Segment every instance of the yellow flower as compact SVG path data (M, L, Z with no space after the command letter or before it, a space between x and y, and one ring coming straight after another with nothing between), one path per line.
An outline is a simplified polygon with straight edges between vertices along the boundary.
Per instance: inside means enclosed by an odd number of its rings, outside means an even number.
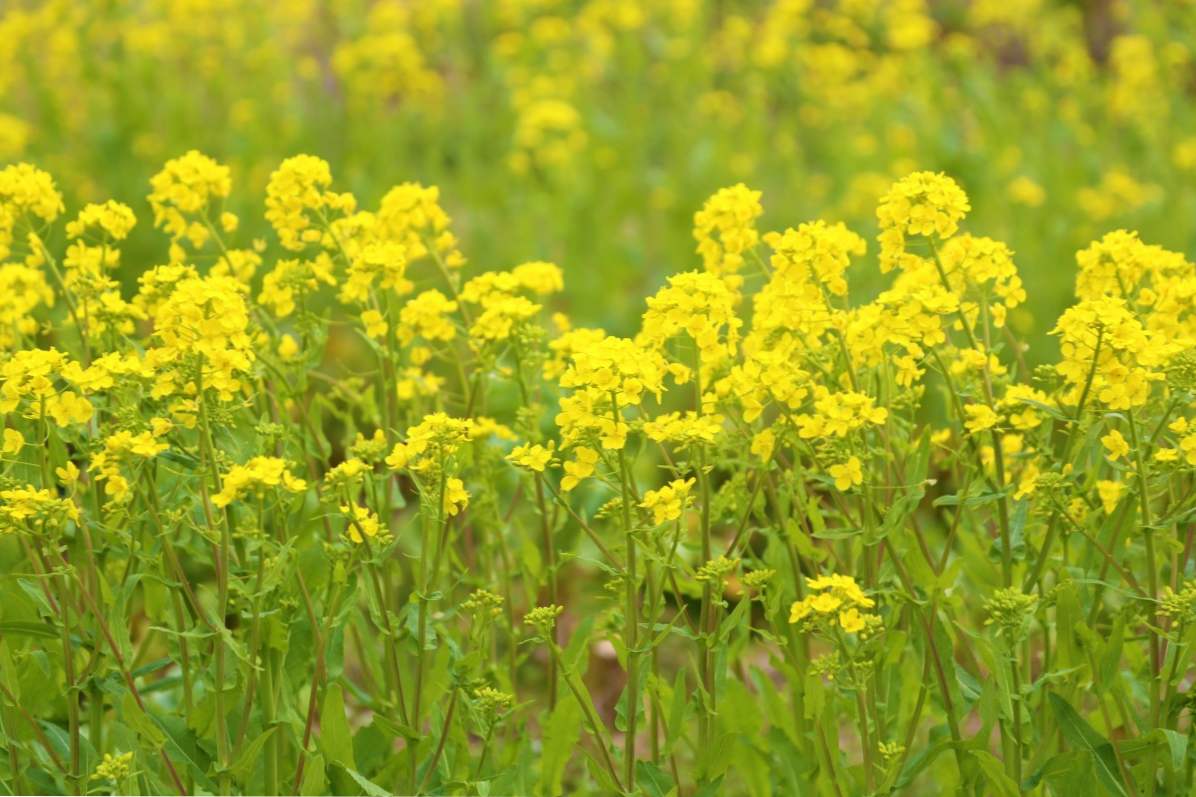
M812 608L817 612L827 614L834 612L841 606L843 602L841 598L830 592L823 592L816 596L811 603Z
M760 202L761 192L749 189L746 185L740 183L720 190L710 197L695 215L693 236L698 243L697 250L706 271L717 276L728 276L734 289L742 280L736 276L742 268L746 253L758 243L759 235L754 224L763 211Z
M66 427L73 424L82 424L87 422L91 419L93 412L92 404L85 398L77 395L70 390L46 399L46 411L54 419L56 424L61 427Z
M222 489L212 497L212 503L218 507L224 507L252 492L260 492L267 488L282 487L293 494L305 491L307 486L305 481L292 475L289 471L287 462L277 457L256 456L243 465L235 465L222 477Z
M775 435L771 429L765 429L754 435L751 442L750 451L753 455L766 462L771 459L775 444Z
M507 457L507 460L520 467L542 474L552 459L555 445L551 441L547 447L536 444L525 444L515 447Z
M77 483L80 472L77 466L73 462L69 461L63 466L55 469L55 473L61 483L66 487L71 488Z
M295 251L303 250L307 245L319 242L325 234L320 225L327 220L327 211L352 213L357 205L351 194L337 194L328 190L332 183L330 168L325 160L310 155L297 155L283 161L271 175L266 190L266 218L275 230L283 247Z
M908 264L910 256L905 253L906 236L921 236L944 239L956 234L958 223L971 209L967 196L955 181L943 174L923 171L911 174L894 183L880 201L877 211L880 233L880 262L882 271L887 271L895 266Z
M854 606L840 612L838 617L840 626L846 633L857 633L865 628L864 617Z
M458 308L457 303L449 299L438 290L429 290L421 293L406 303L399 312L398 339L405 345L409 345L417 336L427 341L450 341L455 338L456 330L452 320L452 315Z
M687 480L675 480L657 490L650 490L645 493L639 506L653 512L654 523L658 525L679 518L687 502L691 488L695 482L694 477Z
M377 340L384 338L389 328L389 326L379 311L372 309L367 309L361 313L361 320L367 335L371 338Z
M598 451L587 447L583 447L574 450L573 455L574 459L563 464L565 474L561 481L561 489L566 492L570 491L576 487L581 481L594 473L599 457Z
M1097 482L1097 488L1100 500L1106 514L1112 514L1118 505L1124 490L1124 485L1121 481L1102 480Z
M1101 438L1101 441L1108 454L1109 459L1115 461L1127 455L1130 450L1129 444L1127 442L1118 430L1113 430Z
M844 462L829 467L829 474L834 480L836 489L844 491L863 483L863 475L860 460L854 455Z
M365 537L373 538L377 536L381 528L381 524L377 515L367 508L352 504L341 504L338 509L347 517L347 523L346 530L352 542L356 544L363 544Z
M202 247L210 234L205 226L197 221L197 217L205 217L213 203L227 198L232 187L229 168L192 149L182 156L171 160L151 179L151 192L148 198L154 215L154 226L167 232L175 239L188 238L195 247Z
M7 455L15 455L19 453L25 444L24 436L18 430L10 428L5 428L3 432L3 444L0 451Z
M982 404L970 404L963 407L966 417L965 428L971 433L976 434L993 428L999 420L998 416L990 406Z
M449 478L445 481L442 510L445 517L453 517L468 505L469 495L465 489L462 480L458 478Z

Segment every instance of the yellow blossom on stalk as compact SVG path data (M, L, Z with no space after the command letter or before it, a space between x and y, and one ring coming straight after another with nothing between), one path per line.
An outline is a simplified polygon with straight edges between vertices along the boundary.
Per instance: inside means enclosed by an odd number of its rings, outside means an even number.
M186 238L197 248L202 247L211 234L205 223L213 206L228 197L231 190L231 180L229 168L195 150L191 150L180 157L167 161L162 170L150 179L151 191L148 198L154 215L154 226L167 232L174 239Z
M755 227L755 222L763 212L760 203L761 192L749 189L746 185L740 183L719 190L707 200L694 217L694 237L698 243L697 252L702 258L705 271L718 276L727 278L732 288L738 288L742 281L738 274L742 269L746 253L759 242L759 234Z
M1003 396L998 402L998 407L1002 412L1007 413L1010 426L1019 431L1027 431L1039 427L1043 421L1039 410L1034 405L1050 406L1051 402L1048 396L1041 391L1027 385L1011 384L1006 388Z
M1040 469L1034 462L1030 462L1023 469L1018 478L1017 487L1013 496L1015 500L1020 500L1033 494L1037 490L1040 473Z
M451 477L445 480L442 510L444 517L452 517L458 514L468 505L469 495L465 488L462 479Z
M514 330L540 313L543 306L520 296L514 296L492 301L488 303L482 313L474 322L469 331L471 339L483 343L499 342L509 340Z
M106 752L100 763L96 765L95 770L91 776L91 780L109 780L118 783L132 773L132 766L135 754L132 751L115 755Z
M14 263L0 264L0 351L12 350L36 333L39 324L34 312L39 307L53 308L55 302L55 292L48 282L45 273L42 269Z
M439 203L439 189L408 181L394 187L383 198L377 212L378 232L388 240L398 243L405 249L409 262L416 262L432 254L449 269L459 269L466 261L459 249L457 241L450 229L451 220Z
M343 504L338 506L342 514L346 515L347 521L346 531L354 544L363 544L365 537L373 538L377 536L381 528L381 523L377 515L367 508L354 504Z
M1094 400L1111 410L1125 410L1145 404L1149 398L1151 383L1163 378L1158 369L1175 346L1161 337L1149 335L1120 298L1102 298L1080 301L1064 312L1052 332L1060 337L1061 358L1055 369L1066 383L1067 389L1063 396L1065 402L1075 406L1088 391L1088 400Z
M19 454L25 444L25 439L21 432L15 429L9 428L3 429L3 443L0 447L0 452L6 455L15 455Z
M366 437L360 431L356 434L353 443L348 447L353 459L363 460L372 463L381 460L386 455L387 441L385 432L380 428L375 430L372 436Z
M479 416L474 419L471 434L471 438L475 440L482 440L492 436L504 441L513 441L517 439L517 435L506 425L499 422L491 417Z
M573 450L573 460L564 462L563 467L565 473L561 481L561 489L566 492L573 490L582 480L591 476L594 472L599 459L599 452L593 448L581 447Z
M750 447L750 451L753 455L766 462L770 460L774 451L776 442L776 434L770 429L764 429L753 436Z
M298 343L292 335L283 335L280 339L276 349L276 353L279 358L284 361L291 361L297 359L300 352L300 348Z
M11 251L17 221L23 219L28 226L36 219L47 224L55 220L64 208L62 196L58 191L50 174L26 163L19 163L0 168L0 260L7 258ZM40 261L26 265L38 265Z
M93 406L87 399L70 391L65 391L45 399L45 412L52 418L58 426L64 428L74 424L80 424L87 423L93 415Z
M371 471L371 467L362 460L356 457L350 457L329 470L325 474L324 479L327 484L337 486L345 486L353 483L363 475Z
M538 473L543 473L552 460L554 452L555 443L551 442L547 447L537 444L528 443L517 446L508 454L507 460L520 467Z
M880 617L862 610L873 608L876 602L866 596L851 576L833 574L806 580L810 591L804 599L792 603L789 620L790 624L802 622L811 624L828 623L838 626L847 633L855 634L880 626Z
M605 394L612 394L620 407L640 404L646 392L659 397L663 389L663 381L666 371L666 364L660 356L629 339L605 336L579 348L573 354L571 363L560 379L561 386L567 388L590 388Z
M413 289L414 285L405 275L409 261L408 252L402 245L392 242L372 242L359 247L350 258L350 263L338 296L342 302L364 304L370 300L372 290L376 287L392 292L396 295L405 295Z
M396 378L396 393L400 401L409 402L418 397L429 397L439 394L444 384L444 380L434 374L428 373L417 367L409 367L400 371Z
M801 438L806 439L825 437L844 437L850 432L866 425L882 425L888 418L888 410L882 407L876 407L874 398L865 394L853 391L833 393L819 384L815 389L814 414L802 414L794 417Z
M250 493L259 493L267 489L280 487L292 493L299 493L308 489L305 481L292 475L289 471L290 464L280 458L268 456L256 456L243 465L235 465L222 476L222 486L220 491L212 496L212 503L218 507L224 507Z
M661 396L667 365L659 352L643 347L631 340L605 336L586 341L573 352L568 366L560 379L560 386L574 390L560 399L560 410L555 419L561 433L562 448L599 445L604 449L613 450L623 448L630 427L623 416L624 409L640 405L646 393Z
M975 434L994 428L999 421L999 417L993 409L985 404L970 404L963 407L966 418L964 425L968 432Z
M973 323L976 316L983 311L988 313L994 326L999 328L1005 325L1008 310L1016 307L1025 301L1026 293L1010 250L1004 243L988 238L964 234L954 237L944 243L941 252L942 273L955 296L959 298L964 315ZM926 260L918 273L920 277L930 280L941 279L936 266L931 270L932 261Z
M1183 453L1185 461L1190 465L1196 465L1196 434L1192 434L1182 437L1179 441L1179 449Z
M855 456L851 456L844 462L830 466L828 470L829 474L834 480L836 489L843 491L862 484L863 476L860 460Z
M22 487L0 490L0 531L13 531L25 529L40 529L44 524L52 528L60 526L68 520L78 522L80 513L74 502L67 498L60 498L55 491L48 489L40 489L30 484Z
M737 298L724 281L713 274L701 272L687 272L669 277L667 285L647 300L647 309L642 318L642 330L637 340L644 345L660 347L672 338L685 332L697 347L704 367L715 366L734 354L741 322L735 311Z
M1108 453L1109 459L1116 461L1129 454L1130 450L1130 446L1118 430L1114 429L1101 438L1101 442Z
M531 261L520 265L509 271L488 271L470 279L461 287L460 296L462 301L484 307L495 301L501 301L508 297L515 296L522 292L532 293L538 296L547 296L563 290L563 275L558 265L544 261Z
M831 224L820 220L801 224L797 229L789 228L782 233L770 232L763 239L774 250L769 263L774 271L773 279L792 284L805 284L820 285L835 296L846 297L848 287L844 275L850 264L851 257L863 255L866 250L866 241L841 223Z
M645 492L639 506L653 512L653 522L658 525L679 518L688 501L691 489L695 482L695 478L673 480L666 485L656 490L650 490Z
M563 274L561 268L553 263L545 261L528 261L517 266L509 272L521 289L529 291L540 296L547 296L562 291L564 287Z
M367 309L361 313L361 321L367 336L375 340L381 340L386 336L389 326L382 314L378 311L374 309Z
M1105 480L1101 480L1097 482L1098 494L1103 508L1106 514L1112 514L1118 505L1124 492L1124 483L1119 481Z
M83 370L64 354L54 349L27 349L14 353L0 368L0 412L12 412L25 402L25 417L35 419L44 416L53 419L60 428L85 423L91 419L94 410L89 400L71 390L59 390L56 381L58 377L76 376L83 379Z
M389 467L396 470L407 468L415 471L434 472L439 470L443 461L450 457L463 445L479 435L475 422L467 419L454 418L442 412L426 415L419 423L407 429L405 442L397 443L385 461Z
M160 440L154 432L146 431L135 434L127 430L121 430L105 438L103 449L92 457L88 469L95 481L105 481L105 494L118 503L126 501L131 495L129 481L122 472L122 466L134 464L134 461L151 459L169 448L168 444Z
M99 231L104 237L116 241L120 241L126 238L136 222L136 218L131 208L120 202L109 200L101 204L90 203L81 210L75 220L66 225L66 232L69 238L81 238L94 229Z
M172 263L153 267L143 272L138 278L139 290L133 302L146 316L152 316L170 296L178 285L186 280L200 277L197 269L191 265L180 263Z
M457 309L458 305L438 290L427 290L405 303L400 311L397 335L402 345L409 345L417 336L429 341L450 341L455 338L456 330L452 320L452 315Z
M322 252L310 260L284 259L278 261L272 270L264 276L258 301L269 308L277 318L285 318L294 312L297 300L301 300L319 289L321 284L332 286L336 284L332 261L327 253Z
M1178 461L1179 456L1179 451L1173 448L1159 448L1154 453L1153 458L1156 462L1167 463Z
M162 367L154 393L160 396L171 394L195 382L196 374L183 369L183 363L198 361L198 376L205 389L215 390L221 399L228 402L241 387L241 377L247 374L255 357L253 344L249 334L249 312L242 284L230 277L209 276L202 278L187 278L177 284L167 299L159 305L155 318L155 334L163 345L147 352L147 361L155 368Z
M643 431L652 441L673 443L683 446L691 446L701 444L712 444L723 429L724 418L719 415L700 415L692 410L685 413L676 412L664 414L644 424Z
M271 175L266 190L266 218L276 232L283 247L296 252L322 240L325 232L321 225L330 221L330 213L352 213L356 207L355 199L348 193L339 194L328 190L332 183L331 172L326 160L310 155L297 155L283 161Z
M950 238L958 230L958 224L971 209L967 196L955 181L944 174L924 171L911 174L894 183L880 201L877 211L878 222L880 229L880 266L884 273L904 263L907 256L905 249L907 236L927 237L940 240Z

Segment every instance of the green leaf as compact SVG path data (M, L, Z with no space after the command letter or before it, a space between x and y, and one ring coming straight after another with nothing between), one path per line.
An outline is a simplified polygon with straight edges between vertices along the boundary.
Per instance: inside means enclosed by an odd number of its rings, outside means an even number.
M981 750L970 750L970 754L976 759L985 778L987 787L985 793L997 795L1001 797L1017 797L1020 793L1018 785L1005 773L1003 764L989 752Z
M166 734L154 721L137 703L131 692L126 692L122 702L122 719L153 748L160 748L166 742Z
M323 756L317 753L309 756L305 767L302 781L299 792L304 797L315 797L329 793L325 773L324 760Z
M383 717L379 714L374 714L371 721L372 725L378 728L379 731L393 738L401 737L408 740L415 740L419 739L421 735L409 726Z
M391 793L371 781L358 772L354 768L336 764L341 769L351 778L357 783L368 797L392 797Z
M648 797L665 797L675 788L671 777L661 768L649 761L641 760L636 762L637 783Z
M340 683L333 683L328 686L323 704L320 720L320 746L329 762L339 764L351 772L355 767L351 731L345 713L343 691Z
M1112 745L1085 721L1067 701L1052 692L1047 695L1064 736L1071 744L1088 752L1100 781L1111 794L1124 796L1126 794L1122 786Z
M0 636L15 635L51 639L57 639L60 635L48 624L35 622L15 621L0 622Z
M230 768L231 775L239 781L245 782L253 772L259 761L259 757L262 749L273 733L277 730L277 726L271 726L256 737L247 745Z
M587 768L591 776L604 790L599 793L619 794L623 792L613 779L610 773L603 764L598 761L586 748L582 748L584 754L587 762Z
M543 731L543 744L541 760L540 793L553 797L562 793L562 781L565 768L580 738L583 715L581 708L570 693L562 696L551 713ZM600 744L602 740L594 740Z

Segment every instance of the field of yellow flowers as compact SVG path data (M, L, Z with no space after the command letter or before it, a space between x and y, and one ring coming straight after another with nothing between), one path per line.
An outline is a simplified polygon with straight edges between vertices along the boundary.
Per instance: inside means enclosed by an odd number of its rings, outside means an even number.
M348 0L20 0L0 6L0 784L3 794L714 795L1187 795L1196 787L1196 272L1196 3L1050 0Z

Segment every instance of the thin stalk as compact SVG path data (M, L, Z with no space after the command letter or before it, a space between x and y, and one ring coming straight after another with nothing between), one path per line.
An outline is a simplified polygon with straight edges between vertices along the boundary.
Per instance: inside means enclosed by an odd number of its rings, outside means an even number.
M624 747L624 780L629 790L635 791L635 749L639 708L638 599L636 540L633 533L631 517L631 490L629 484L629 473L624 449L620 447L618 453L621 494L621 514L627 550L627 567L625 577L624 641L627 660L627 728ZM616 394L612 393L612 413L616 429L621 421Z

